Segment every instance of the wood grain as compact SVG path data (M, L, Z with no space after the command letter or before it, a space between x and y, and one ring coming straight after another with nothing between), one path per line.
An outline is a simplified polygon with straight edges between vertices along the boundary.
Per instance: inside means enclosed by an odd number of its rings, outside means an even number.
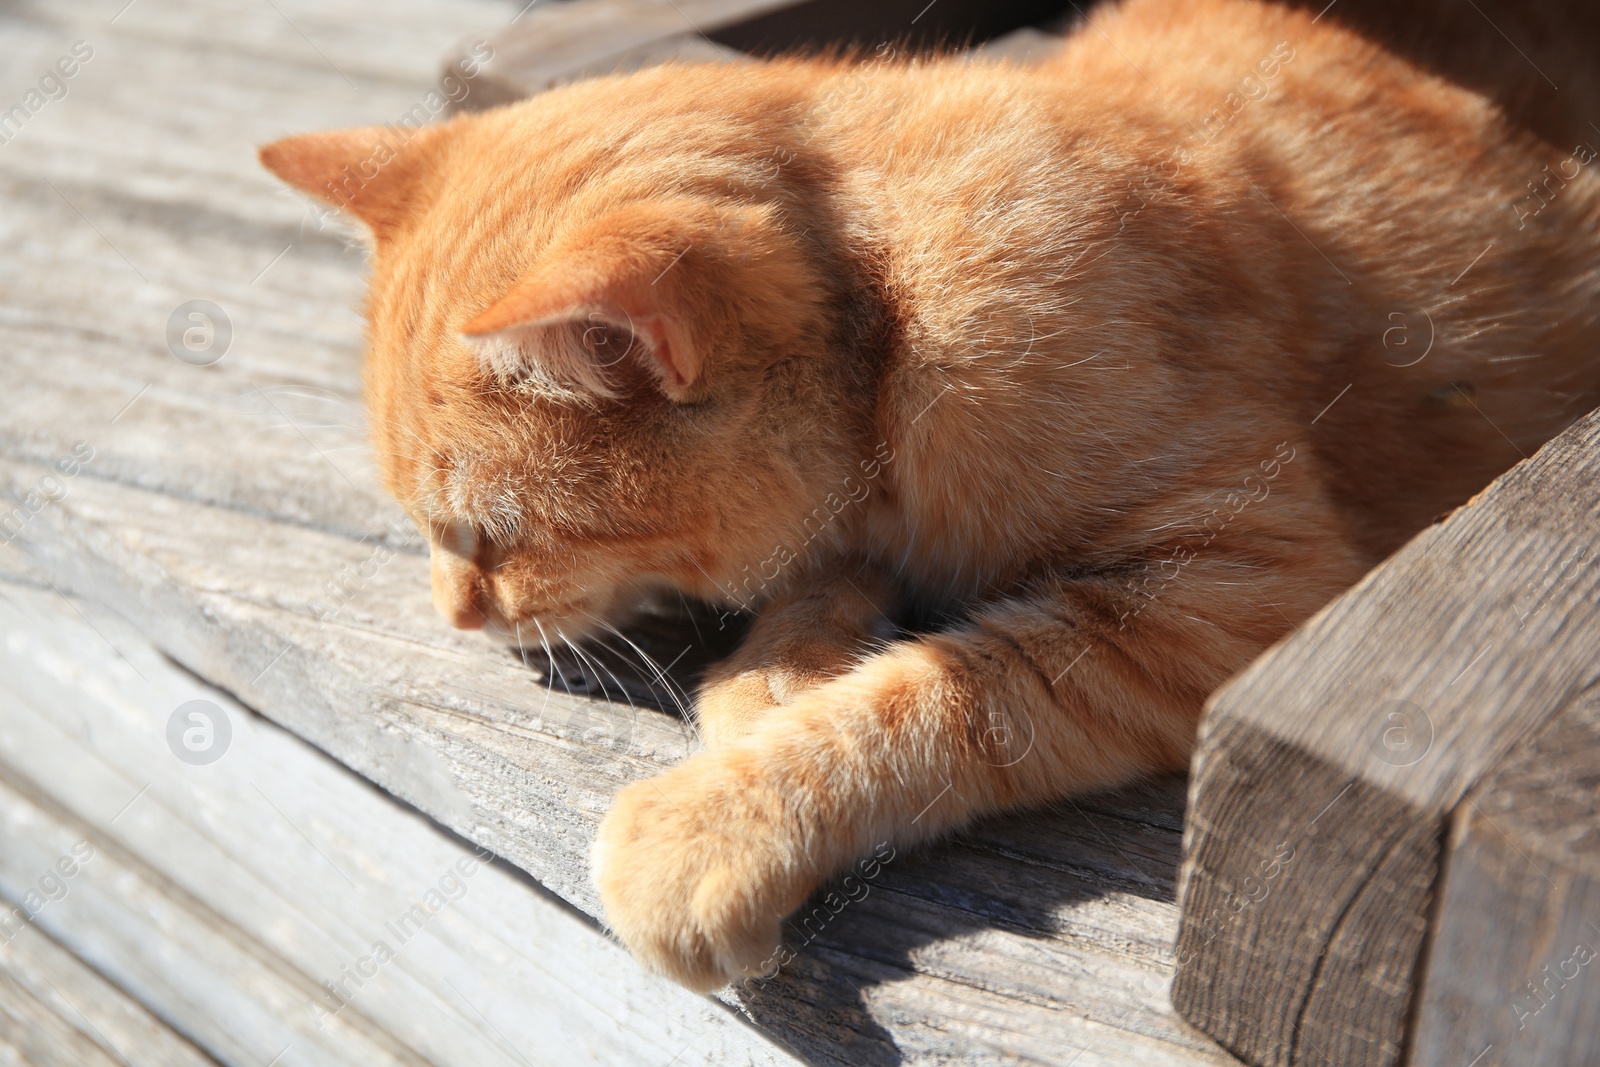
M505 24L521 4L400 0L377 19L361 4L140 1L116 19L118 3L10 5L0 15L0 37L19 70L42 70L78 38L96 49L64 100L47 105L0 154L7 256L0 260L0 340L8 366L0 410L0 496L23 502L82 440L94 454L0 546L0 568L52 600L78 595L98 632L78 655L108 669L143 663L116 619L177 663L467 839L490 848L584 915L597 914L585 852L614 789L680 759L695 743L682 718L648 707L550 691L534 663L433 616L422 555L374 478L359 397L361 251L256 167L254 146L293 131L398 119L426 95L444 45ZM774 981L727 996L763 1034L746 1055L778 1058L777 1045L822 1064L935 1063L1220 1064L1232 1061L1175 1016L1168 1003L1183 785L1171 782L983 825L961 840L897 858L868 898L792 942L800 959ZM261 803L236 840L201 824L182 831L177 784L172 822L120 819L116 871L130 892L73 895L86 910L45 929L69 948L178 1026L238 1029L225 1059L269 1063L285 1023L273 1005L299 1004L369 929L335 902L345 883ZM100 827L139 786L109 768L159 739L156 722L108 733L91 718L64 726L38 710L19 717L8 761L20 886L78 829ZM664 997L592 925L542 954L525 917L496 935L590 1004L581 1033L654 1026ZM397 1062L421 1047L447 993L414 974L411 995L357 1000L365 1021L325 1062ZM259 786L329 852L382 879L420 877L403 838L370 841L332 817L339 806L308 789L304 817L290 810L303 769L297 763ZM196 297L220 304L234 327L230 349L209 367L175 359L164 340L169 315ZM497 1010L553 1031L570 1004L528 980L494 995ZM242 886L245 900L298 902L267 926L219 904ZM205 955L212 938L233 946L225 959L262 992L252 1001ZM156 965L170 943L176 961L195 961L191 986ZM635 1045L597 1047L595 1062L643 1062ZM296 857L282 884L269 870L279 854ZM693 1001L713 1022L730 1014L713 1000ZM204 858L187 882L184 857ZM592 964L610 951L618 970Z
M1600 568L1593 567L1589 540L1600 515L1600 412L1586 417L1438 526L1430 528L1215 695L1203 724L1190 793L1174 1000L1181 1012L1251 1064L1392 1064L1400 1061L1447 825L1461 797L1600 673ZM1294 858L1269 880L1265 868L1286 848Z
M1418 1067L1443 1067L1477 1061L1483 1067L1547 1067L1600 1061L1600 864L1600 692L1590 689L1574 700L1533 737L1518 745L1479 786L1470 791L1454 813L1420 996L1412 1061Z
M728 25L791 4L793 0L683 0L675 6L650 0L608 0L602 3L537 5L516 21L485 37L494 52L461 107L472 110L496 106L581 78L629 71L668 61L736 61L741 56L704 36ZM470 56L477 39L467 39L444 57L446 70Z
M0 1059L9 1064L31 1064L40 1067L107 1067L131 1063L169 1067L214 1067L216 1062L33 925L28 925L9 938L0 938Z
M33 913L14 941L47 933L222 1062L264 1064L426 1064L480 1067L650 1062L689 1047L696 1063L790 1067L797 1063L720 1006L647 974L583 917L512 869L455 837L167 660L127 623L100 607L70 604L48 589L0 585L0 674L9 680L0 718L0 896ZM231 739L215 762L196 766L179 760L165 729L174 710L198 698L231 722ZM118 1033L101 1025L110 1042L129 1051ZM103 653L109 638L124 658Z

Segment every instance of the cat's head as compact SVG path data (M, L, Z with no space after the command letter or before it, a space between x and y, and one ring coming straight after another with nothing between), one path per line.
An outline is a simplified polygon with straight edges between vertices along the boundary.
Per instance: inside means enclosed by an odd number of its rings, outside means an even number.
M720 74L682 68L583 83L523 103L422 128L380 127L291 137L262 148L261 159L279 178L364 222L372 238L366 387L374 448L389 488L430 539L435 604L458 627L490 625L528 640L535 624L573 636L609 618L647 586L666 586L713 600L740 600L741 573L792 541L806 514L847 476L868 434L871 380L838 344L841 292L825 257L811 193L826 178L781 144L793 101L757 77L730 93Z

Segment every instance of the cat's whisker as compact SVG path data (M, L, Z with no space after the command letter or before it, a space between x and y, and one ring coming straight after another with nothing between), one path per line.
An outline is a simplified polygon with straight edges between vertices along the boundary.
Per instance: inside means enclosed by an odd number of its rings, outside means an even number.
M625 683L607 666L599 655L592 650L586 654L573 643L573 651L600 670L604 670L612 679L631 711L630 720L636 724L639 709L632 699ZM606 699L611 700L609 694L605 692Z
M689 709L672 680L658 662L614 625L592 614L584 612L590 619L614 635L635 652L646 667L653 672L664 687L673 704L686 721L693 722Z
M703 745L703 739L700 735L691 712L671 680L655 662L624 635L612 628L607 626L614 633L637 652L643 662L658 675L672 705L676 708L679 718ZM641 679L647 686L651 695L659 701L658 686L648 679ZM615 652L611 645L601 642L601 646L609 652Z
M548 637L542 626L536 618L530 619L538 630L540 635L541 646L547 658L548 668L550 676L546 678L547 688L551 688L548 683L555 678L560 678L564 687L570 694L570 689L561 673Z
M573 639L567 636L561 628L552 624L559 640L577 659L580 665L586 672L586 682L588 674L592 674L595 684L599 686L601 697L610 702L611 697L591 657L586 655Z
M591 619L622 640L629 649L638 655L640 662L646 669L660 678L661 683L666 689L666 696L672 703L682 709L676 693L670 686L664 676L640 649L613 627L590 615ZM628 658L624 651L619 651L597 634L593 639L610 654L616 655L624 660ZM661 694L656 681L646 676L638 679L645 684L651 696L659 701Z
M518 652L524 666L530 670L533 669L527 660L527 652L520 631L520 622L514 622L513 624ZM541 707L539 718L539 725L543 726L545 710L547 710L551 689L547 675L545 688L546 692L545 700ZM554 669L553 663L547 668L547 672Z
M597 657L586 655L582 649L571 639L566 637L558 626L557 633L572 651L583 661L601 669L611 676L631 709L630 720L631 726L636 726L638 719L638 709L628 693L627 688L616 675L601 663ZM602 694L609 701L610 697L605 691L603 681L601 681ZM597 672L596 679L600 680Z
M685 614L688 618L696 634L697 640L704 646L704 637L700 630L694 613L688 604L686 599L681 591L677 591L678 598Z

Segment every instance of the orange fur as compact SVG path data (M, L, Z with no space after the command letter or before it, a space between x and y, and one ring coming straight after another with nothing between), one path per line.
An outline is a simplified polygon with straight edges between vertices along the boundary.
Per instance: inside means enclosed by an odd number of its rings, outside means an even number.
M1133 0L1099 15L1042 68L959 61L787 60L736 66L672 66L587 82L406 136L387 163L357 169L394 131L310 135L266 147L262 160L292 184L347 207L374 231L367 388L387 483L431 536L436 603L458 626L490 625L522 641L583 635L653 587L757 610L753 632L697 699L708 750L618 795L595 845L596 875L613 928L643 960L690 986L707 989L771 965L783 917L874 842L924 840L988 813L1185 766L1206 694L1409 537L1599 400L1600 184L1575 150L1518 127L1490 99L1432 75L1311 13L1238 0ZM1538 213L1517 209L1539 181Z

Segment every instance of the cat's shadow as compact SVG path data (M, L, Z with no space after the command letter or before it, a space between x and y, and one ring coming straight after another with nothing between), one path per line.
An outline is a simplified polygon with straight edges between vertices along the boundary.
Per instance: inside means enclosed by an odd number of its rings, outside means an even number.
M866 896L832 911L844 894L840 879L822 888L786 925L786 948L795 955L774 978L736 989L736 1002L755 1022L811 1062L887 1067L905 1062L894 1036L879 1020L892 1021L896 1033L913 1036L921 1060L932 1050L952 1054L958 1062L993 1060L1027 1047L1070 1053L1066 1024L1052 1033L1005 1034L995 1021L1010 1016L1050 1030L1048 1011L1072 1011L1106 1025L1119 1025L1156 1002L1165 982L1166 941L1150 938L1149 917L1130 923L1125 912L1175 904L1186 779L1172 776L1138 786L985 820L957 836L901 854L883 866ZM1124 980L1122 989L1108 989L1108 978ZM1108 966L1107 955L1122 956L1122 963Z
M1088 1001L1106 1006L1102 1023L1116 1024L1119 1012L1151 1000L1146 987L1086 996L1087 983L1103 983L1106 953L1144 957L1144 971L1133 963L1118 968L1124 975L1160 973L1165 943L1141 942L1144 932L1096 926L1117 921L1118 898L1134 898L1134 908L1174 904L1181 845L1185 779L1174 776L1119 791L1061 802L1047 809L989 818L953 838L911 850L821 888L785 926L786 962L774 977L736 987L726 996L766 1032L809 1062L878 1067L905 1062L894 1035L878 1020L889 1019L900 1035L926 1030L913 1040L924 1049L949 1040L936 1031L961 1024L950 1015L964 1008L979 1016L1029 1010L1042 1001L1094 1017L1097 1009L1075 1007ZM572 648L524 649L518 653L546 684L556 689L685 716L695 684L707 665L731 651L748 629L748 620L684 602L657 606L631 623ZM981 1053L995 1027L974 1020L969 1051Z
M740 613L720 612L699 602L679 598L641 605L629 621L572 642L545 639L539 645L511 650L534 672L541 683L557 691L633 707L649 707L689 722L693 693L708 666L731 653L749 630L749 617Z

